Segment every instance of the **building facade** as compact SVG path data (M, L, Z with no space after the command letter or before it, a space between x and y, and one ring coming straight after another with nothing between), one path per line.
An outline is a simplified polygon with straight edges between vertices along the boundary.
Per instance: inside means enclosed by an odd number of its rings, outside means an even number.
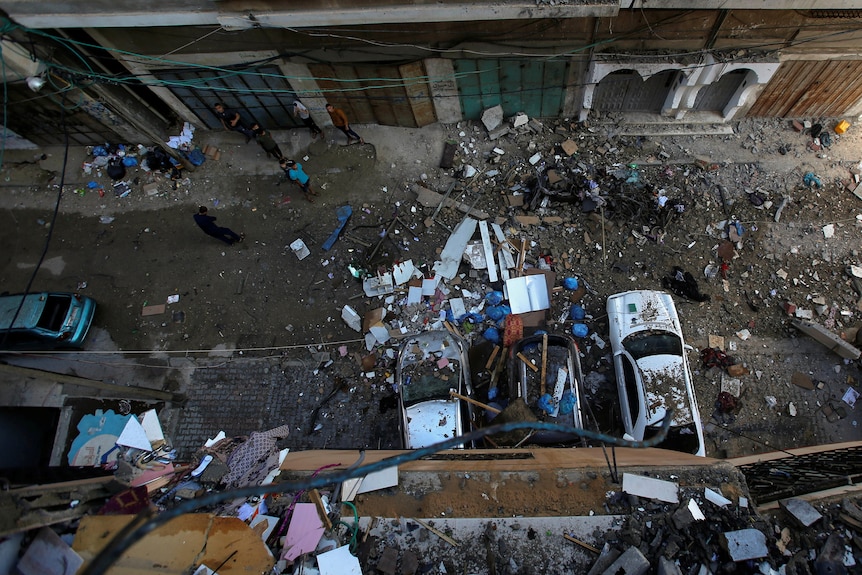
M855 116L862 113L862 12L849 1L764 1L755 9L743 1L620 0L616 2L548 0L482 2L416 0L412 2L325 0L186 0L167 2L160 8L126 0L36 3L28 0L5 0L0 6L8 16L3 50L8 94L6 127L39 145L62 143L64 128L78 145L114 141L158 141L184 120L204 129L222 128L211 107L218 100L274 130L298 125L291 112L294 99L302 100L319 122L327 122L326 101L344 109L353 122L412 127L478 119L484 109L500 104L507 116L523 111L532 117L567 118L574 121L631 116L665 122L728 122L749 115L793 118ZM44 83L36 93L28 78L40 78Z

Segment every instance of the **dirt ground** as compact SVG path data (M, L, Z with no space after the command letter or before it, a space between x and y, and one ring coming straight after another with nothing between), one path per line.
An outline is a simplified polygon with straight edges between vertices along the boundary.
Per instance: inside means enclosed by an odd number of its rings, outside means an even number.
M93 158L82 148L70 150L60 208L51 234L50 224L59 189L63 150L7 151L0 177L5 199L0 221L2 290L15 292L25 289L50 232L51 245L30 290L81 291L100 302L89 349L194 356L216 350L248 356L274 356L348 346L350 355L333 354L338 372L367 387L352 353L365 354L360 335L341 322L341 308L347 303L362 313L382 304L365 296L349 265L373 271L409 257L426 274L462 213L445 208L430 229L422 223L435 211L417 204L410 186L419 183L442 194L455 177L462 186L453 196L501 220L510 237L527 237L530 257L550 256L559 277L576 276L591 289L582 302L591 332L607 342L606 297L627 289L658 288L675 265L692 273L711 301L698 303L676 298L687 339L710 456L729 457L795 446L860 439L855 411L840 398L860 380L859 364L845 361L796 331L780 304L788 300L837 332L852 333L862 317L846 267L862 260L862 202L843 186L862 157L862 133L854 127L820 152L806 148L811 136L797 132L784 120L744 120L727 133L705 124L678 128L618 122L607 116L580 127L565 121L528 124L493 142L480 122L412 129L366 127L360 132L369 144L344 146L339 132L313 143L303 131L275 133L287 154L301 162L320 196L309 204L256 145L232 133L197 133L194 144L219 146L222 156L182 175L176 190L167 178L131 168L126 178L133 191L125 198L116 197L106 174L84 174L80 166ZM592 179L609 200L605 229L576 203L552 202L530 214L560 217L560 224L520 225L514 217L527 212L507 205L506 196L529 189L536 169L527 160L536 153L578 193ZM731 415L713 414L723 375L716 368L702 369L697 354L711 335L725 337L728 353L745 365L738 408ZM601 412L613 411L614 395L609 349L588 338L580 341L584 371L598 373L589 397ZM246 234L245 242L230 247L202 234L191 219L198 205L207 205L220 224ZM721 263L716 253L733 219L744 229L724 278L705 278L705 267ZM363 400L377 402L391 394L383 378L392 365L385 350L378 350L379 374ZM567 293L556 293L550 315L552 332L570 331ZM336 209L349 203L354 211L345 233L327 253L320 247L337 224ZM662 229L656 227L655 197L663 194L685 206ZM476 278L465 275L462 286L480 294L492 288L483 272ZM459 146L453 169L438 167L447 139ZM142 316L143 307L164 303L171 294L180 298L159 315ZM789 382L796 371L811 376L816 388L808 391ZM288 245L301 237L312 253L300 262ZM570 158L559 147L568 138L579 146ZM380 236L395 214L400 219L388 239ZM390 304L391 317L402 318L401 298ZM356 409L355 420L361 420L362 406L341 401L340 409ZM465 163L481 171L475 178L462 177ZM839 409L831 422L821 408L828 403ZM92 180L105 187L104 198L86 186ZM808 172L820 179L820 188L803 183ZM791 198L776 223L775 212L785 196ZM756 192L765 203L757 208L747 193ZM159 192L148 196L143 187L157 182ZM835 236L826 238L822 227L832 223ZM380 241L380 248L369 263L367 256Z

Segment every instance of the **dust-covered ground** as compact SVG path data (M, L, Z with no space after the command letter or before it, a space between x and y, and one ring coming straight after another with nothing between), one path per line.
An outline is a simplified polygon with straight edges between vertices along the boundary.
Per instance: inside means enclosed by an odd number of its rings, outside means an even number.
M167 178L131 168L127 176L133 192L116 198L106 174L83 174L81 164L92 159L84 148L71 150L60 207L47 256L31 290L79 290L100 302L90 348L196 356L195 350L221 350L237 358L329 352L334 363L310 381L304 403L314 405L330 392L333 373L345 379L345 390L320 412L322 420L335 417L374 431L378 403L391 397L392 342L370 356L360 337L339 318L346 303L361 313L386 304L388 321L412 323L400 293L389 303L365 296L349 265L373 272L409 258L425 275L463 213L444 207L431 227L424 225L436 208L418 205L411 190L417 183L442 194L456 181L453 197L498 219L512 240L527 239L529 262L546 255L559 277L575 276L591 288L582 301L591 333L607 342L605 302L608 295L630 289L658 289L675 265L691 273L709 302L676 298L687 339L710 456L728 457L803 445L859 439L854 410L840 399L859 379L859 369L793 329L781 304L791 302L837 333L850 334L862 317L847 266L860 264L862 202L844 186L862 157L856 126L821 151L807 149L811 135L796 132L785 120L742 121L726 134L707 124L673 128L601 118L586 125L534 121L492 141L481 122L413 129L366 127L360 131L368 144L344 146L340 132L313 143L304 132L276 133L284 151L302 163L319 195L309 204L255 145L232 133L197 133L194 143L218 145L222 156L182 175L175 188ZM63 151L54 149L37 161L31 152L7 152L0 181L5 199L0 224L2 290L23 291L43 249L58 192ZM593 374L589 396L606 430L612 430L615 395L609 349L589 337L580 341L584 371ZM713 414L724 373L702 367L696 351L707 346L709 335L724 337L727 353L746 366L737 407L729 413ZM198 205L207 205L220 224L246 234L245 242L230 247L201 233L191 218ZM556 197L532 210L510 205L510 196L530 199L537 172L557 172ZM550 332L570 331L568 292L553 295ZM336 209L349 203L354 211L343 235L329 252L320 247L337 224ZM480 295L494 288L483 271L471 276L465 263L461 287ZM379 444L360 431L354 436L318 438L329 448ZM733 220L740 223L727 268L721 272L718 251ZM585 212L583 200L592 180L604 210ZM446 140L458 145L452 169L439 168ZM145 316L142 308L166 302L170 295L180 295L162 314ZM301 237L312 253L299 261L288 245ZM794 372L809 375L816 389L806 390L790 383ZM682 207L679 211L657 210L661 195ZM536 224L518 222L520 214L551 218ZM467 334L477 346L486 323ZM578 145L571 157L560 147L568 139ZM104 198L86 186L92 180L105 187ZM158 182L158 192L149 196L143 186ZM805 185L806 173L814 175L821 184ZM711 264L718 274L709 280L703 272ZM775 213L785 197L789 198L776 223ZM383 234L394 216L399 216L388 237ZM467 163L479 173L464 177Z

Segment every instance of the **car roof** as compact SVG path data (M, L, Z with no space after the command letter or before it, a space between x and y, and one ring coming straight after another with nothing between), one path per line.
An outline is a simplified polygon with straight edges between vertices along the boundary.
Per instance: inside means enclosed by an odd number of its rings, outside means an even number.
M616 335L621 339L626 335L649 330L680 332L679 322L674 303L669 293L655 290L634 290L609 296L607 303L608 314L616 314L619 319L619 323L611 322L610 329L617 331Z
M39 319L44 308L48 293L44 292L28 294L15 321L14 328L30 328L35 327ZM0 329L8 329L17 311L23 297L23 294L0 296Z

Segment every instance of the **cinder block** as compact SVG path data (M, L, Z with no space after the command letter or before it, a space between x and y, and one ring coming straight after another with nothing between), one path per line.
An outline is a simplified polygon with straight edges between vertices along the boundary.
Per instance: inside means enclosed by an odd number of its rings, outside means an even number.
M630 547L607 569L603 573L603 575L616 575L623 573L626 575L644 575L650 570L650 563L636 547Z

